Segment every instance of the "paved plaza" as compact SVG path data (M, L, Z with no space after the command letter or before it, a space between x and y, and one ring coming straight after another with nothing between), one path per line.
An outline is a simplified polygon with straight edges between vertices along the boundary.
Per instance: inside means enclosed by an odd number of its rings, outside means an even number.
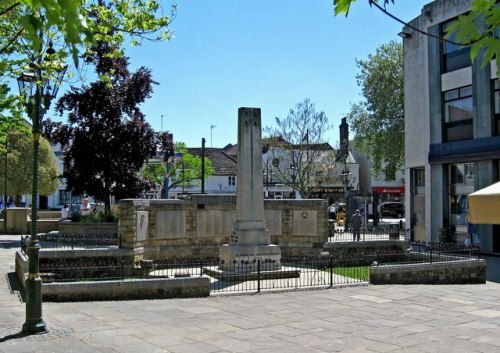
M329 352L500 352L500 283L499 258L488 257L488 281L485 285L385 286L360 286L335 289L237 295L190 299L62 303L43 303L44 317L50 332L42 335L24 336L18 334L24 322L25 305L20 302L18 293L10 288L8 278L14 270L14 253L19 247L19 236L0 236L0 352L10 353L33 352L45 353L96 352L144 353L163 352L189 353L202 352L284 352L288 353Z

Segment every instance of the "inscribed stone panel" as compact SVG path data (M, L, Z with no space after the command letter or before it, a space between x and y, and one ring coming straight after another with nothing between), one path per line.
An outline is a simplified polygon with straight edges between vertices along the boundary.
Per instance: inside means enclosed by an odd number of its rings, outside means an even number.
M266 226L270 231L271 236L272 235L282 235L282 210L265 210L265 214Z
M229 236L235 220L235 210L198 210L197 215L197 237L212 237Z
M142 241L146 240L148 231L148 211L137 211L136 216L136 240L138 241Z
M186 237L186 212L181 210L170 210L166 211L158 211L156 219L157 235L158 239L166 239L181 238Z
M293 210L293 236L317 236L317 211L313 210Z

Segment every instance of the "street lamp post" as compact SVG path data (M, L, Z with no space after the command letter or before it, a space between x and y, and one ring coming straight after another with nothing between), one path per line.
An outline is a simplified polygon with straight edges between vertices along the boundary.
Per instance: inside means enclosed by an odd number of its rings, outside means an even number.
M348 229L349 221L348 215L349 216L348 210L349 208L349 178L350 172L347 168L347 164L345 162L344 171L342 174L343 179L344 183L345 206L344 227L345 231L349 230Z
M295 183L298 171L296 164L292 163L290 166L290 172L292 180L292 187L294 198L296 198L296 190Z
M26 105L28 114L32 120L33 144L33 171L32 194L31 227L31 239L28 247L29 267L29 272L25 287L27 292L26 299L26 320L22 328L22 333L36 333L46 331L46 324L43 319L42 314L42 281L39 274L39 254L40 246L37 236L37 203L38 189L39 157L39 149L41 133L40 128L44 115L49 108L51 101L56 95L61 82L66 70L66 66L62 65L58 67L51 63L50 64L52 71L42 70L43 66L43 52L40 50L40 57L31 65L33 72L24 73L17 79L21 96L23 97ZM46 53L50 55L56 52L50 43Z
M8 157L8 144L9 134L7 134L5 142L5 147L6 153L5 151L4 168L4 191L3 206L4 234L7 234L7 198L8 200L7 193L7 177Z
M267 159L266 164L266 168L264 174L265 178L266 190L265 197L268 198L269 198L269 176L273 177L271 176L275 174L271 171L270 170L269 162Z

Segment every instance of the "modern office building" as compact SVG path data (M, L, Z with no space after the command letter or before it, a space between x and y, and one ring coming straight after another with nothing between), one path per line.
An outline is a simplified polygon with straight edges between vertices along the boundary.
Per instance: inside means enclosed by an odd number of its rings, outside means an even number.
M473 0L437 0L424 6L420 15L405 26L400 34L403 38L405 89L405 136L406 220L414 240L439 241L447 237L458 242L464 241L471 233L467 222L468 194L499 180L500 140L500 86L496 72L496 61L482 67L482 52L475 61L471 62L469 49L442 40L446 28L460 15L469 12ZM500 252L500 226L478 225L477 230L482 252ZM428 34L420 34L415 28Z

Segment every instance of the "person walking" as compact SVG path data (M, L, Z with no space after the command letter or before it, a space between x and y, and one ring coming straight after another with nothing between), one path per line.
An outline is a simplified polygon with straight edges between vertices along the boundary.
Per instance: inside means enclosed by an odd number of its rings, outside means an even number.
M361 214L359 209L357 209L355 213L351 218L351 225L353 236L353 241L359 241L360 239L360 232L363 221Z

